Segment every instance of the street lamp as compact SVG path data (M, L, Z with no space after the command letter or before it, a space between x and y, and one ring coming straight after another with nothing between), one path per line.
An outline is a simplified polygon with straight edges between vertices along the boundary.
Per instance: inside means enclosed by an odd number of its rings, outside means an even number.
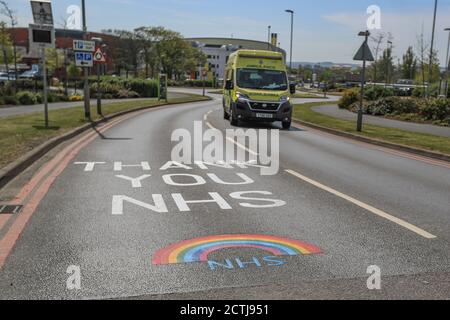
M89 82L88 78L89 74L89 72L88 68L84 67L83 69L84 73L84 104L85 118L91 121L90 102L90 97ZM85 0L82 0L82 9L81 7L82 13L83 35L83 39L87 41L87 26L86 13L86 9Z
M436 22L437 10L438 0L435 0L434 13L433 23L432 30L432 36L430 50L429 72L429 78L427 90L427 94L429 97L430 93L430 90L432 82L433 70L433 64L434 46L435 30Z
M362 48L363 48L362 55L362 57L358 57L361 59L356 59L356 57L355 56L355 60L361 60L363 61L363 66L361 80L361 85L360 104L358 109L357 126L357 131L360 132L362 131L363 123L363 113L364 91L365 87L366 65L367 56L366 58L367 53L366 51L369 35L370 37L370 33L367 29L367 31L363 31L359 32L358 36L366 38L365 39Z
M449 32L448 42L446 60L446 68L445 75L446 73L445 91L445 97L449 96L448 95L448 83L449 71L450 63L449 59L450 59L449 55L450 51L450 28L447 28L443 30Z
M387 60L386 80L385 87L387 87L387 86L390 82L391 64L390 66L391 61L392 51L393 46L393 42L389 40L387 41L388 47L387 55L388 61Z
M294 15L294 11L289 9L284 11L290 14L291 14L291 32L290 49L290 72L292 72L292 60L293 42L293 33Z

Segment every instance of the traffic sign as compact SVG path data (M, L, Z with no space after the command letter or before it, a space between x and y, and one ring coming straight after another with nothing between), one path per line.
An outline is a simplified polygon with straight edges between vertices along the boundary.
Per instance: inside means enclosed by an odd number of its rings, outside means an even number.
M105 55L104 54L99 47L94 54L94 62L97 63L105 63L106 61Z
M47 48L55 48L55 29L50 25L43 25L29 24L29 40L32 47Z
M54 25L53 18L51 2L48 0L42 0L36 1L32 0L31 3L32 11L34 22L35 24L44 25Z
M73 43L73 50L75 51L90 52L94 52L95 50L95 42L93 41L78 40L74 40Z
M371 62L375 60L371 51L369 47L367 42L364 42L356 54L354 58L355 61L369 61Z
M76 66L81 67L93 67L93 63L94 59L93 57L93 53L89 52L75 52L75 54Z

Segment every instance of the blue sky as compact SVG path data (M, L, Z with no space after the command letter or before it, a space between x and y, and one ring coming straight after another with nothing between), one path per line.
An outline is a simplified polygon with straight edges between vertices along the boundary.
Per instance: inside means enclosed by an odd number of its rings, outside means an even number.
M278 33L282 48L289 49L290 18L285 9L292 9L296 12L294 34L294 61L321 61L350 62L361 41L356 35L361 30L366 29L367 7L371 5L378 5L381 9L382 32L392 32L395 47L394 52L399 59L408 46L416 44L416 36L423 27L427 39L431 39L431 28L434 0L275 0L268 1L256 0L129 0L86 0L88 25L89 30L97 31L110 28L132 29L141 26L150 26L161 25L180 32L187 37L203 36L244 38L267 41L267 25L272 25L272 31ZM450 0L439 0L439 10L437 22L436 45L442 64L445 59L448 35L442 30L446 27L450 27ZM10 5L16 10L21 25L26 26L31 20L29 0L9 0ZM57 22L66 17L66 10L69 5L79 5L81 0L52 0L54 15Z

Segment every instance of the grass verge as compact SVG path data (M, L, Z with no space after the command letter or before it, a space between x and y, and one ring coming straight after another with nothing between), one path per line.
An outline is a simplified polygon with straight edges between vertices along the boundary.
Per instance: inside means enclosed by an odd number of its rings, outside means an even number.
M84 110L81 106L65 109L53 110L49 111L49 129L45 128L44 121L43 112L4 118L0 118L0 148L1 152L0 161L0 169L11 163L33 149L51 139L71 131L89 122L84 117ZM105 116L123 111L135 109L145 106L149 107L167 104L154 99L131 101L108 104L102 106L103 115ZM185 97L174 98L169 100L169 104L175 103L190 102L207 100L209 99L198 95L186 94ZM92 120L98 120L101 118L96 113L96 106L92 104L91 108Z
M335 118L315 112L311 109L316 106L324 105L323 101L322 103L311 103L296 105L294 109L293 117L296 119L325 127L346 132L353 134L384 141L438 152L445 154L450 154L450 139L448 138L426 134L407 131L398 129L365 124L362 134L356 131L356 123L352 121L339 119Z
M313 94L311 93L297 93L292 96L294 98L315 99L324 99L324 94L322 93Z

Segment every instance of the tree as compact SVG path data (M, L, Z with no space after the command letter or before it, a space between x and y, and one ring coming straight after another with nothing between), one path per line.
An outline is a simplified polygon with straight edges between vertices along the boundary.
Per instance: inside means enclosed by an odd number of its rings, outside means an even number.
M114 30L113 33L118 39L114 45L115 49L113 58L116 63L118 70L118 72L120 75L122 70L125 70L127 79L131 70L136 78L138 74L139 59L139 55L141 50L140 43L137 38L135 33L130 31L122 30Z
M411 79L411 80L415 79L416 75L417 67L417 61L412 46L410 46L407 50L405 54L403 55L403 59L402 63L400 67L401 71L401 77L404 79Z
M76 82L77 84L77 81L81 75L81 70L76 65L72 63L67 68L67 75L73 80L75 80L75 92L76 94L77 87Z
M383 52L381 57L376 61L372 64L372 67L377 69L378 70L382 70L383 72L382 74L378 73L377 78L374 79L374 81L383 81L387 83L391 80L391 78L390 74L393 73L394 69L395 69L393 59L392 53L392 49L390 48L386 48Z
M1 52L0 59L0 63L5 65L5 69L9 76L9 65L13 60L13 53L12 44L9 33L8 32L6 28L6 23L2 22L0 22L0 46Z
M428 50L429 46L425 41L424 36L424 27L422 24L422 29L421 34L417 35L417 41L416 45L418 54L418 62L421 72L421 82L424 87L426 82L426 81L427 59L426 55Z
M17 24L17 20L15 16L15 12L11 9L6 1L4 1L0 0L0 13L4 15L8 18L10 19L11 28L14 30ZM14 36L14 31L13 34L12 39L13 53L13 57L15 72L15 78L14 82L15 86L15 91L17 91L17 77L18 79L17 66L18 60L16 42Z
M374 82L378 81L378 66L377 61L378 63L379 56L382 50L382 44L387 35L381 32L376 35L377 36L372 36L371 39L375 44L373 47L375 61L372 65L373 75L373 80Z

